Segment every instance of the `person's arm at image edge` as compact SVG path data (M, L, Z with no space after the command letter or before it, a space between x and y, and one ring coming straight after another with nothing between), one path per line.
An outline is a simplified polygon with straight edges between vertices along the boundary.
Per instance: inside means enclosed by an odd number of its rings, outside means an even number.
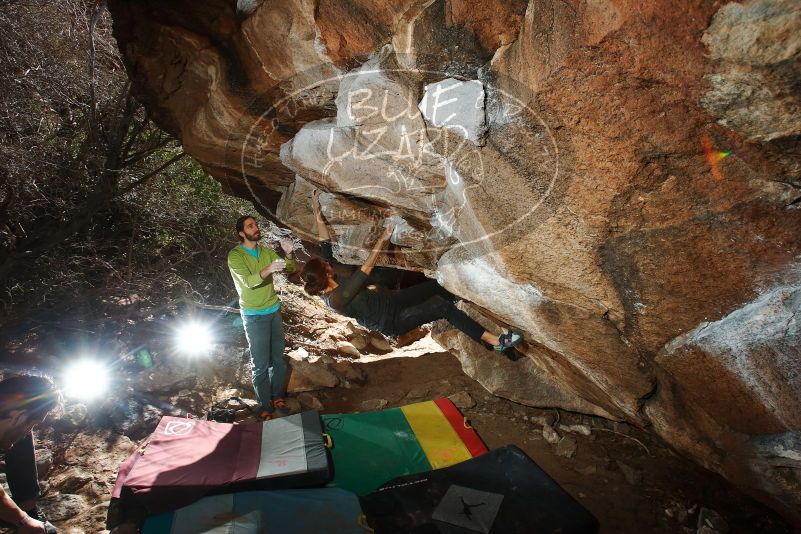
M29 517L27 513L20 509L7 493L0 486L0 520L12 525L19 526L18 533L25 534L35 532L45 533L44 526L41 522Z

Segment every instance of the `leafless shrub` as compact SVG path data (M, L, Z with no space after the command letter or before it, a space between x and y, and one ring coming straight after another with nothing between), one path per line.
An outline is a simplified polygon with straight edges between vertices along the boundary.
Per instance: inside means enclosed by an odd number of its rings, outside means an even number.
M91 0L23 0L0 3L0 290L0 323L32 313L45 318L48 313L65 317L102 317L125 302L129 314L182 294L197 299L227 299L232 295L224 259L233 221L246 206L223 195L219 186L182 152L179 143L153 124L146 110L135 101L111 31L111 21L103 3Z

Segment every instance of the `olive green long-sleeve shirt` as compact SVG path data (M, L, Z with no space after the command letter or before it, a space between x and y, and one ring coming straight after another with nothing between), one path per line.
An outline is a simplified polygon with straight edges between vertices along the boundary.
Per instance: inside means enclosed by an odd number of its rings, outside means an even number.
M262 310L275 306L279 301L274 289L272 274L263 280L259 273L264 268L276 260L281 259L275 251L261 245L257 245L258 259L246 251L241 245L237 245L228 254L227 263L239 297L240 308L244 312ZM295 261L287 257L284 272L292 272L295 267Z

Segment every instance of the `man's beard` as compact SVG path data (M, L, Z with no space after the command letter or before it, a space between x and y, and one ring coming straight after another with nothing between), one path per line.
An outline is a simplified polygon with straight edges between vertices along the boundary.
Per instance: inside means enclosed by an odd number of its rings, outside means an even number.
M252 242L258 242L261 238L260 231L258 231L253 234L249 234L246 232L244 232L246 239Z

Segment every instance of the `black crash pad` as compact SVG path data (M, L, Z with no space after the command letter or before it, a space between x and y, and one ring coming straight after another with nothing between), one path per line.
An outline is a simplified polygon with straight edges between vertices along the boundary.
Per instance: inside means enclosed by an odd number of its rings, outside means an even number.
M443 469L396 478L361 499L363 508L376 534L526 534L539 533L581 534L598 532L598 523L594 516L566 492L520 449L514 446L507 446Z

